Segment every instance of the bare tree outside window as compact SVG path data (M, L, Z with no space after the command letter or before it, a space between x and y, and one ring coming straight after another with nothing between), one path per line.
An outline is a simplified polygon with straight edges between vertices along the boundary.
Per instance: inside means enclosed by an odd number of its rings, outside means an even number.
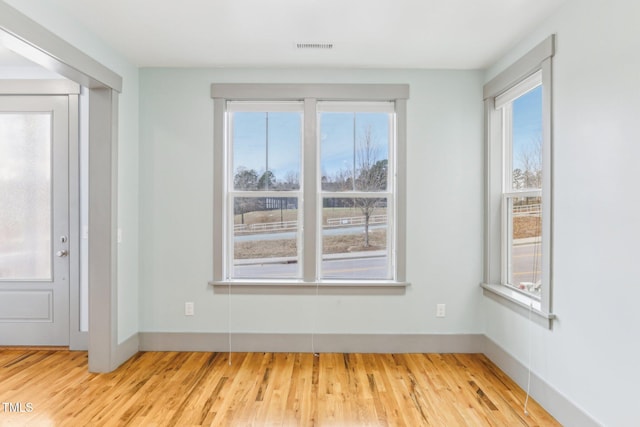
M535 188L542 188L542 137L541 135L534 138L527 146L518 153L518 159L522 166L520 179L522 187L514 187L517 188L526 188L530 189ZM515 169L514 171L514 181L515 179Z
M323 176L323 188L333 191L352 191L372 193L387 191L388 159L380 159L379 149L376 143L375 136L370 125L364 128L360 139L356 142L355 151L355 170L342 169L336 172L332 179ZM386 198L376 197L358 197L354 198L327 199L326 203L332 206L342 206L350 202L351 207L356 208L361 212L364 218L364 239L362 247L367 248L371 247L369 236L371 218L377 209L386 207Z
M290 171L285 174L284 181L284 188L282 189L289 190L295 190L299 189L300 184L299 183L299 173L292 171Z
M357 144L356 153L356 161L357 169L355 172L355 186L357 191L374 192L385 191L387 184L388 159L379 160L379 151L372 131L371 126L367 126ZM369 229L370 219L376 209L382 205L384 199L376 198L356 198L354 202L364 216L364 247L369 248Z

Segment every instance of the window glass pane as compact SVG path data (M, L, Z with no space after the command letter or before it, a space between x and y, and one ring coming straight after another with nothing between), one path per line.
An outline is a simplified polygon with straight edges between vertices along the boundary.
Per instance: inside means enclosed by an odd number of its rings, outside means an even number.
M322 190L327 191L387 191L387 176L390 141L389 137L390 113L322 112L320 116L321 174Z
M542 231L541 196L537 197L514 197L510 199L509 209L511 234L509 283L517 288L536 295L541 295L541 272L542 248L541 243Z
M322 254L321 277L332 279L391 279L390 274L387 238L388 231L387 214L387 198L323 198L322 217Z
M233 233L234 241L233 278L299 278L298 234L299 214L298 199L294 197L235 197L234 202L234 229Z
M302 129L302 112L234 112L232 115L231 146L233 154L233 184L235 190L295 190L299 189Z
M0 114L0 279L27 280L48 280L52 278L51 265L51 191L51 115L47 113L32 113L28 114Z
M538 86L532 90L514 100L512 106L513 117L512 126L512 185L515 190L523 189L542 188L542 86Z

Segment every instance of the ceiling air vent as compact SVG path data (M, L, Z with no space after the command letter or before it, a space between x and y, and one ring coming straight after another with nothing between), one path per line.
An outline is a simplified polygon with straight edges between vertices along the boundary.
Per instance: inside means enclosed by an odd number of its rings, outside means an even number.
M334 45L332 44L334 43L296 43L296 48L299 49L332 49Z

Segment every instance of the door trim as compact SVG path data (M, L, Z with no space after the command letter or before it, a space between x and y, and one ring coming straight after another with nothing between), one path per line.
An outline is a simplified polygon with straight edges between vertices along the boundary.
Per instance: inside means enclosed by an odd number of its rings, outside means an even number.
M79 189L80 181L79 130L79 99L80 87L77 83L67 80L59 79L55 80L47 79L21 80L7 79L0 81L0 96L30 96L34 95L47 96L66 96L68 108L68 194L69 236L69 293L68 297L69 311L68 315L69 323L69 340L68 345L71 350L88 350L88 332L81 332L80 323L80 195Z
M117 273L117 258L111 255L117 251L117 213L111 209L118 206L110 203L117 199L117 162L113 162L113 156L117 151L118 140L117 97L122 88L122 78L52 32L0 0L0 42L18 53L47 68L89 89L89 102L92 107L89 112L90 146L89 180L90 184L89 205L89 215L91 219L89 226L90 241L89 266L89 371L94 372L110 372L135 353L133 345L125 347L118 344L117 329ZM96 155L94 147L109 157L109 167L100 167L90 160ZM104 198L109 201L110 209L102 211ZM101 253L107 253L108 257L100 259L94 249Z
M5 95L78 95L80 92L80 84L69 80L59 79L0 79L0 94Z
M81 202L80 197L80 169L81 159L80 155L79 118L79 94L69 94L69 101L69 187L69 250L72 255L70 259L70 286L69 305L70 309L69 318L69 350L88 350L88 332L81 331L81 265L80 240L81 236L80 223Z
M122 77L48 30L4 2L0 0L0 42L10 49L40 65L88 88L101 87L107 87L122 92Z

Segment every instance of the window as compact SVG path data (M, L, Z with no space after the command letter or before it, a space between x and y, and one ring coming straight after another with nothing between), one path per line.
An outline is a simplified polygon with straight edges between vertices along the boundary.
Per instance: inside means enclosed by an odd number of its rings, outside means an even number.
M551 258L552 203L551 192L551 60L554 49L554 38L550 37L501 74L485 85L486 143L485 273L483 286L487 295L520 311L538 314L544 323L551 320Z
M227 266L229 277L250 279L267 278L300 278L299 270L301 229L300 208L302 204L300 186L302 134L302 103L261 103L227 102L227 142L229 171L226 188L227 224Z
M215 104L214 213L214 284L267 284L388 285L404 284L404 168L397 168L399 162L404 163L404 114L408 88L404 85L256 85L214 84L211 89Z
M392 262L393 244L393 215L395 211L394 192L394 163L389 161L395 145L395 116L393 103L323 103L318 106L319 127L321 200L318 218L322 217L322 258L320 277L324 279L374 279L389 280L394 279Z
M541 213L542 197L542 84L540 70L505 93L495 99L495 109L502 112L503 134L503 159L502 223L503 243L502 252L503 284L522 291L539 300L542 283L542 217Z

